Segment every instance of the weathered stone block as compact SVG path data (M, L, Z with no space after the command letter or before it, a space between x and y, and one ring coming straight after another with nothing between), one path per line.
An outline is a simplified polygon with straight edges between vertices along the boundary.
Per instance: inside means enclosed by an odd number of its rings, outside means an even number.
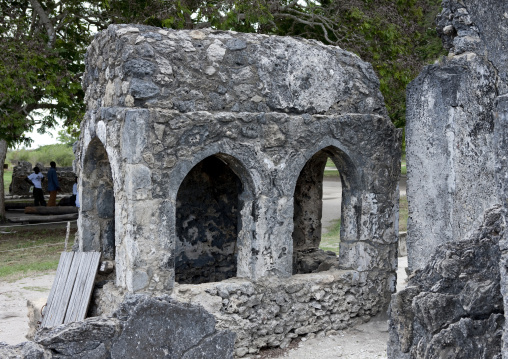
M498 46L508 40L508 33L502 24L506 19L496 22L485 14L500 17L505 11L505 2L498 0L479 1L471 0L467 1L445 0L443 4L443 10L438 19L438 30L446 47L450 49L449 56L428 67L407 87L407 167L408 173L407 192L410 214L407 241L409 270L424 268L427 259L439 244L459 240L480 224L484 211L500 202L496 187L492 185L495 181L496 165L495 145L494 106L496 97L507 92L508 57L505 53L501 54Z
M126 297L117 311L110 316L89 318L82 321L39 330L34 342L27 342L11 347L0 342L0 357L5 358L39 359L66 358L114 358L173 358L177 359L216 358L232 358L235 335L229 331L216 331L214 318L200 307L173 302L167 297L152 298L147 296L130 296Z
M456 358L501 357L501 336L504 323L503 308L503 299L500 289L501 275L499 265L501 254L499 243L505 229L503 210L499 205L486 212L482 225L465 240L440 245L423 269L417 271L409 280L407 288L392 296L390 315L390 340L388 346L389 359L450 356ZM478 353L490 353L486 355Z

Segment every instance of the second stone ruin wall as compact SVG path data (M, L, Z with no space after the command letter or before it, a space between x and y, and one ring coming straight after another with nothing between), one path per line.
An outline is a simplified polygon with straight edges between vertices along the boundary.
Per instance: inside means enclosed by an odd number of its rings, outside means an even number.
M449 56L426 68L408 88L407 97L407 131L408 199L410 216L408 222L408 265L410 270L422 269L431 254L439 244L462 239L479 224L485 211L494 205L500 203L495 185L496 161L494 147L494 110L496 97L506 91L507 55L496 47L508 41L506 10L506 3L500 0L478 1L470 0L462 2L444 0L442 12L438 18L438 30L446 47L450 50Z
M409 279L407 288L392 296L390 315L391 320L388 353L389 359L430 358L508 358L505 314L508 307L507 240L506 224L508 167L506 156L508 152L508 58L506 47L508 40L508 4L501 0L467 0L463 1L443 0L443 12L438 17L438 32L450 53L434 65L428 66L408 88L407 121L408 200L410 216L408 226L408 262L413 274Z
M29 175L33 173L33 168L31 163L22 161L13 167L12 180L9 190L9 194L14 195L31 195L30 189L31 185L24 180ZM61 193L72 193L72 189L75 182L75 173L73 172L71 167L63 167L61 168L57 167L57 174L61 190ZM47 170L50 169L44 167L39 164L37 164L45 178L42 184L42 188L45 194L50 194L47 190Z

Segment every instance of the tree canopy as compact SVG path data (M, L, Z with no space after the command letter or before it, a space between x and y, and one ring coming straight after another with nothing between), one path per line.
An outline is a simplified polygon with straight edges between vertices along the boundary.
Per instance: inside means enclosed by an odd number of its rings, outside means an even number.
M65 119L67 126L79 121L84 111L83 94L81 87L81 75L84 71L83 54L90 41L91 23L85 19L89 15L92 19L101 5L72 0L60 1L18 0L0 0L0 139L6 140L9 145L20 144L29 144L32 140L25 135L32 130L35 125L40 125L41 134L56 125L57 118Z
M0 0L0 137L10 145L22 143L29 144L31 140L26 135L36 125L41 124L40 133L55 126L57 118L64 119L66 127L76 129L84 113L83 93L80 82L84 68L83 57L94 31L104 29L111 23L137 23L179 29L211 27L218 29L305 37L319 40L326 44L337 45L356 53L363 59L372 63L381 81L381 87L391 119L399 127L405 126L405 87L418 73L425 64L442 54L443 50L434 28L434 18L439 10L440 0L324 0L320 2L312 0L181 0L177 1L159 0L94 0L88 1L66 0Z

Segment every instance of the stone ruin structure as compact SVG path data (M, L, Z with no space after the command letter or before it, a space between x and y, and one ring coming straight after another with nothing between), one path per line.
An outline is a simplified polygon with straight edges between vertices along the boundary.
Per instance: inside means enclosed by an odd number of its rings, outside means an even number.
M90 315L84 322L39 331L33 341L13 347L0 346L0 352L29 358L74 357L134 357L152 351L153 357L200 358L244 356L265 347L286 347L292 338L309 333L328 333L368 319L385 308L394 289L397 247L398 195L397 183L400 136L387 119L372 69L352 54L313 41L216 31L171 31L132 25L113 25L96 37L88 52L85 81L88 105L77 160L82 202L77 249L102 251L105 270L98 279ZM409 219L407 244L410 275L407 288L391 296L389 359L436 358L508 358L508 332L504 314L508 304L508 238L506 228L508 189L508 5L502 0L444 0L437 29L450 54L429 67L408 87L407 142ZM319 250L322 172L328 157L339 167L343 191L340 253L338 258ZM165 331L159 337L146 328Z
M20 161L13 167L12 180L9 189L9 194L14 195L31 195L30 190L29 192L31 186L24 179L33 172L33 166L30 162ZM57 167L57 174L62 193L72 193L72 189L76 177L72 167ZM41 163L37 163L34 167L37 166L45 177L45 180L42 187L45 194L50 194L47 190L47 172L49 168L44 167Z
M235 354L239 357L266 347L287 346L291 339L303 334L340 329L364 321L386 309L396 281L398 210L398 178L400 167L400 131L395 129L387 116L378 81L370 65L344 50L307 40L207 30L195 31L174 31L142 26L116 25L97 35L88 51L84 85L88 110L83 123L76 161L80 184L81 211L78 225L79 251L100 251L116 268L95 293L94 313L106 315L116 309L126 293L148 293L153 296L170 295L174 300L201 305L216 317L218 327L236 333ZM318 249L321 234L322 178L327 158L331 158L340 172L343 190L339 258ZM300 265L310 255L315 266Z
M438 31L450 55L427 67L409 87L407 93L407 147L409 220L407 241L409 269L413 271L406 289L393 296L391 306L390 338L388 353L390 359L421 358L508 358L507 335L504 313L508 303L507 246L506 220L508 165L506 158L508 151L508 4L501 0L443 0L443 9L437 20Z
M202 306L214 316L218 328L235 332L235 356L253 353L264 347L285 347L297 335L338 330L366 320L386 309L396 281L398 226L398 184L401 134L388 118L379 89L379 82L370 65L342 49L307 40L209 30L177 31L135 25L113 25L97 35L88 49L83 83L86 94L87 109L77 150L76 166L81 201L77 246L79 251L100 251L114 270L99 281L91 312L109 318L133 295L168 296L170 301ZM343 189L341 211L340 253L338 257L320 250L323 169L329 157L339 169Z

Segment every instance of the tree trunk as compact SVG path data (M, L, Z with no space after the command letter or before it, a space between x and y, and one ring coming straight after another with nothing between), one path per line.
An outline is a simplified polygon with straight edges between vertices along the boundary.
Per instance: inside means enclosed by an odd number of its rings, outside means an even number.
M4 162L6 157L7 149L7 144L5 140L0 140L0 223L6 222L5 221L5 203L4 182Z

